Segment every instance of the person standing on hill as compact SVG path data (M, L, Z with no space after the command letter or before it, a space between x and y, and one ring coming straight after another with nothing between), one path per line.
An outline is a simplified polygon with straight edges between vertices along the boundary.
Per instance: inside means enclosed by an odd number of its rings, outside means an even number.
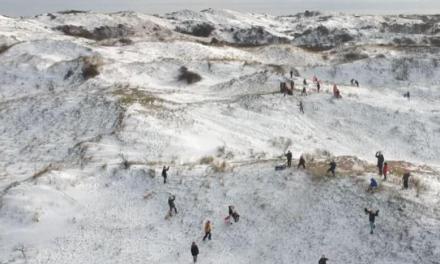
M373 234L373 232L375 228L375 217L377 217L378 216L379 210L374 211L374 210L370 208L371 209L364 208L365 213L369 215L370 229L370 234Z
M175 199L176 199L175 195L172 195L168 198L169 210L170 217L171 216L174 209L175 214L177 214L177 210L175 204Z
M191 253L193 257L193 262L196 263L197 261L197 257L199 253L199 249L195 242L192 242L191 249Z
M319 260L318 264L327 264L328 258L324 257L326 256L324 255L323 254Z
M377 158L377 162L378 172L381 177L383 174L383 168L384 158L383 154L379 151L377 151L375 157Z
M212 228L210 220L207 220L207 221L204 226L205 236L204 235L203 240L204 242L207 237L210 241L211 239L211 234Z
M334 178L335 175L336 163L333 159L333 161L329 163L330 167L327 171L327 173L331 172Z
M306 169L305 164L305 160L303 156L304 155L301 155L299 161L298 166L297 164L297 169L299 169L302 165L303 169Z
M290 169L291 165L292 157L292 152L291 154L290 149L285 155L285 156L287 159L287 165Z
M163 166L162 172L162 176L164 179L164 184L166 184L167 178L167 173L170 167Z
M383 178L384 182L385 181L387 180L388 166L387 162L384 162L383 171L384 180Z
M298 107L299 105L299 110L303 115L304 113L304 106L302 101L300 101Z
M408 189L409 185L408 182L409 184L409 177L411 176L409 171L406 171L403 175L403 187L404 189Z

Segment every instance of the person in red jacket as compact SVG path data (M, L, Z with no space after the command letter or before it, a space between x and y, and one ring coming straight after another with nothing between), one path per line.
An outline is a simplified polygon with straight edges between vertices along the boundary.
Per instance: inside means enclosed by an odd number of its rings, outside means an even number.
M383 168L384 181L388 180L387 179L387 177L388 167L387 162L385 162Z

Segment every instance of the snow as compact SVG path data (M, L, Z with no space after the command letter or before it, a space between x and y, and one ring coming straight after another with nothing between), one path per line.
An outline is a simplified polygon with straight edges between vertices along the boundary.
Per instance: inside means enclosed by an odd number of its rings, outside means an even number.
M158 16L127 12L109 13L47 14L31 18L11 18L0 16L0 46L8 46L0 55L0 224L0 263L191 263L190 244L195 240L200 248L199 263L315 263L323 253L334 263L437 263L440 256L440 176L440 123L438 104L440 96L438 47L402 47L393 45L393 38L399 35L421 41L429 35L382 32L383 22L404 25L425 23L421 17L377 16L360 16L340 14L301 15L285 17L209 9L199 12L186 10ZM133 30L131 45L112 45L112 40L98 41L65 35L53 28L63 25L81 26L92 32L97 27L117 27L121 24ZM388 182L379 181L380 190L373 194L365 192L370 177L376 177L374 152L382 150L387 161L395 161L414 173L410 190L401 190L398 166L394 167ZM319 162L326 164L333 157L339 160L338 176L333 178L294 168L275 172L274 167L283 163L282 154L290 148L296 159L303 153L313 168ZM297 34L320 27L347 32L355 39L328 50L318 51L297 46L308 41L321 41L316 34L300 40ZM212 24L216 27L211 35L224 43L209 45L210 37L196 37L173 31L187 22ZM254 46L245 44L252 39L236 38L230 28L246 31L261 26L266 32L259 41L270 45ZM278 93L280 80L290 84L289 70L296 69L300 76L294 76L296 91L292 97ZM369 235L368 216L362 211L366 206L380 210L375 235ZM181 66L200 75L202 81L190 84L176 80ZM231 203L235 205L241 215L240 222L227 226L223 220ZM202 242L203 222L209 218L214 223L213 240ZM176 194L177 215L165 220L169 194ZM93 62L100 74L91 78L84 78L84 67ZM168 184L163 184L160 172L163 165L170 165ZM334 100L329 91L337 83L343 98ZM317 93L311 79L315 74L322 82L321 93ZM303 78L308 80L308 96L300 96ZM343 56L349 53L364 54L368 57L351 60ZM357 160L351 169L344 169L344 161ZM348 85L351 78L361 81L359 88ZM298 112L300 100L304 103L305 114ZM279 43L270 36L285 38L287 43ZM412 92L410 101L401 95L407 91Z

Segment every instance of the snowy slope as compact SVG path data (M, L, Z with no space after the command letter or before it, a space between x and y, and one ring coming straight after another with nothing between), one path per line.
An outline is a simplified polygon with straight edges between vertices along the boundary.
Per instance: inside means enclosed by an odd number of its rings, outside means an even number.
M30 18L0 17L0 233L0 263L190 263L189 246L193 240L200 244L200 263L314 263L324 253L333 263L437 263L440 256L440 176L440 123L438 103L440 98L439 41L439 16L361 16L310 12L284 17L209 9L198 12L186 10L158 16L127 12L106 14L83 12L53 13ZM374 194L364 192L370 177L375 177L374 153L381 149L393 166L389 182L380 182L381 190ZM275 173L274 166L283 163L282 155L289 148L297 158L304 153L310 166L306 171L292 169ZM363 212L364 206L380 209L375 236L368 235L368 218ZM295 95L284 97L279 91L280 81L289 81L290 69L294 69ZM235 204L242 217L238 224L224 225L223 219L230 204ZM192 84L177 80L182 65L200 75L201 80ZM208 218L214 221L213 241L201 242L203 221ZM412 190L400 191L400 175L405 168L413 172ZM168 194L175 194L179 214L165 221ZM331 158L336 158L340 167L336 178L322 177ZM163 185L160 173L162 165L171 165L169 184ZM330 92L335 83L340 88L343 99L334 99ZM321 93L317 93L311 79L315 75L322 81ZM303 78L308 80L308 96L300 96ZM359 88L348 84L353 77L361 82ZM304 103L305 113L297 111L300 100ZM411 91L411 101L401 95ZM354 166L345 167L354 159Z

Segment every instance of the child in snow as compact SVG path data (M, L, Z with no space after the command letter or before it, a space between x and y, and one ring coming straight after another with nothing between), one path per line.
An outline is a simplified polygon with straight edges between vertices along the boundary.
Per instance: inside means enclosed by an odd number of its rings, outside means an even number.
M383 168L383 173L384 179L382 180L386 181L387 179L388 166L387 162L385 162Z
M212 228L210 220L207 220L207 221L204 226L205 236L204 235L203 240L204 242L207 237L210 241L211 239L211 234Z
M369 215L370 229L370 234L373 234L373 232L375 228L375 217L377 217L379 212L379 210L374 211L374 210L370 208L370 209L365 208L365 213Z
M370 184L367 191L372 192L377 189L378 185L377 181L373 178L370 179Z
M334 177L335 175L336 163L337 162L333 161L329 163L330 167L327 171L327 175L330 171Z
M168 200L169 208L169 215L171 216L174 209L175 214L177 214L177 210L175 204L175 202L174 202L176 198L175 195L171 195Z
M299 105L299 108L300 112L304 114L304 108L303 103L304 102L300 101L298 107Z
M305 160L303 156L304 155L301 155L299 161L298 166L297 164L297 169L299 169L302 165L303 169L307 168L305 166Z

